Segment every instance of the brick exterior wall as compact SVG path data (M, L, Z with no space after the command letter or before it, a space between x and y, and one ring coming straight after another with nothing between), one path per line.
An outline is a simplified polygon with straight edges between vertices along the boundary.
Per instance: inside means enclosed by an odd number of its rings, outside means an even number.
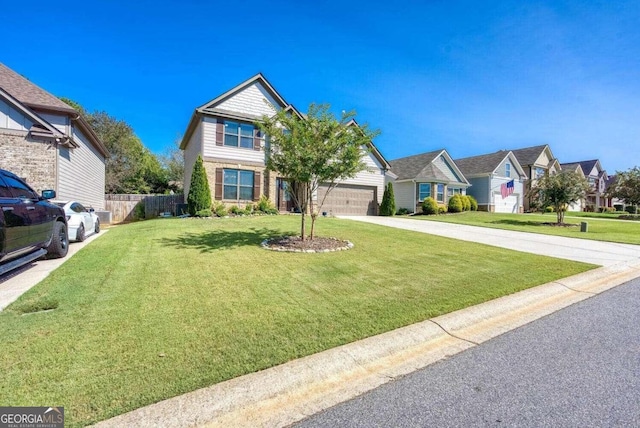
M56 178L57 174L56 168L57 148L49 143L34 140L28 137L26 132L4 130L0 130L0 168L7 170L26 180L29 185L37 192L40 193L46 189L53 189L57 191L56 186L57 182Z
M257 196L266 195L275 206L276 202L276 174L265 169L265 167L244 165L240 165L236 162L214 162L205 160L203 163L206 173L210 189L212 201L216 201L215 195L216 173L216 168L223 168L245 170L249 171L260 172L261 176L261 181L260 186L261 194ZM226 206L239 205L240 209L245 207L246 203L239 203L232 201L227 201L223 200L218 202L223 202Z

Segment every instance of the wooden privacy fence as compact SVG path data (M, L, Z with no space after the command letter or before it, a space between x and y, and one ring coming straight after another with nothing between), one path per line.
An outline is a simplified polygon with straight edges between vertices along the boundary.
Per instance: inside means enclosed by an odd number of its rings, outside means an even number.
M133 221L135 218L135 206L142 203L144 207L145 218L153 218L157 217L162 213L168 212L172 215L180 215L183 213L177 211L177 205L184 203L184 194L166 195L132 194L105 194L105 208L112 213L112 223L118 223L128 221Z

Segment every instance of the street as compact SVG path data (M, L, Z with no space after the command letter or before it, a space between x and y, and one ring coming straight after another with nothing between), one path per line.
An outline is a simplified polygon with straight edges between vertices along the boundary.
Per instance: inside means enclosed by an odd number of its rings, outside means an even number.
M299 427L404 427L539 426L560 427L616 426L640 426L640 291L640 278L540 319L440 362L384 385L370 392L310 417L295 425Z

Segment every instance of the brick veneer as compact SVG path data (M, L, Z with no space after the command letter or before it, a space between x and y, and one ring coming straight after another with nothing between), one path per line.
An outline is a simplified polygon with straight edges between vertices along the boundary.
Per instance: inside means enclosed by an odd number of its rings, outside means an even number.
M30 186L39 193L43 190L48 189L52 189L56 190L56 164L57 148L50 143L34 140L28 137L26 132L0 130L0 168L8 170L25 179Z

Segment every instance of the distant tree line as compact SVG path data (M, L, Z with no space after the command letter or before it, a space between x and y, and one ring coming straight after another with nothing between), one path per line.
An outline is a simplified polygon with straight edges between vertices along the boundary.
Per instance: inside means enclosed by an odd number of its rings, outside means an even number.
M89 112L76 102L66 98L61 98L64 102L70 105L83 115L110 153L106 161L105 194L137 194L182 192L184 168L183 154L179 147L179 138L159 156L151 152L134 133L133 129L126 121L115 118L104 111L97 111Z

